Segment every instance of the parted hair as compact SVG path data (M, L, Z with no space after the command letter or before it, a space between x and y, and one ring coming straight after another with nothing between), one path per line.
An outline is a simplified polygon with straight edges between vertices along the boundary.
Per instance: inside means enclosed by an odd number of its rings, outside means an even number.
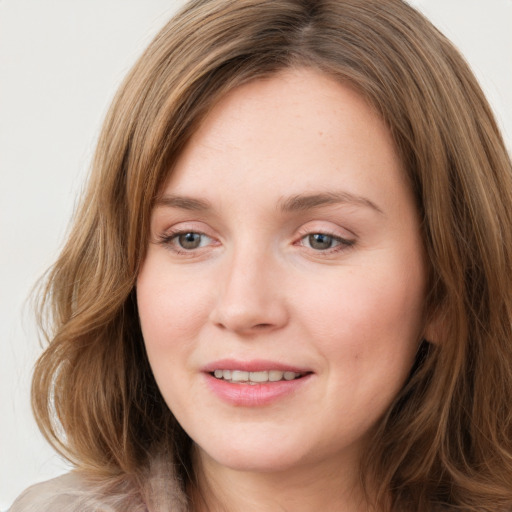
M152 207L180 152L209 111L225 93L242 84L267 77L289 67L312 67L356 88L377 110L389 128L417 202L429 274L426 316L436 326L434 337L422 343L407 383L380 421L360 467L362 481L377 489L375 503L385 510L433 510L496 511L512 510L512 165L489 106L471 71L455 47L417 11L401 0L192 0L161 30L126 77L106 117L92 165L91 175L62 253L47 275L40 293L40 324L48 343L35 368L32 392L34 414L45 437L79 469L105 479L144 474L156 449L168 453L184 487L194 478L190 455L190 442L160 395L147 360L137 312L135 282L145 255Z

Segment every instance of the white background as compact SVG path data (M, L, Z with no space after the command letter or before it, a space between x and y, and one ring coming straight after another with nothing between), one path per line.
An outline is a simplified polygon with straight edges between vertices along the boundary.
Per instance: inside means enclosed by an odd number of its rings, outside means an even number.
M76 197L84 181L103 117L117 87L131 65L156 32L183 2L178 0L0 0L0 510L7 508L15 497L28 485L57 475L69 469L46 444L39 433L30 412L29 387L31 368L40 351L31 310L27 298L34 283L55 258L63 241ZM512 149L512 0L411 0L461 49L477 75L494 109L505 136L508 148Z

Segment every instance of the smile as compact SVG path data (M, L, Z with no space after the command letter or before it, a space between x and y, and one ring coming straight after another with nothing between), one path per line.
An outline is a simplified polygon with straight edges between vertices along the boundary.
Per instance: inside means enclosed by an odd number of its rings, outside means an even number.
M303 374L290 371L271 370L269 371L258 371L252 372L240 370L228 370L216 369L211 374L217 379L237 384L259 384L269 382L290 381L297 379L303 376Z
M308 389L308 383L312 383L313 372L305 369L285 367L278 369L280 365L266 361L237 362L226 360L222 362L217 362L205 369L203 374L206 378L206 384L213 393L225 403L231 406L240 407L261 407L270 405L287 397L291 398L303 389Z

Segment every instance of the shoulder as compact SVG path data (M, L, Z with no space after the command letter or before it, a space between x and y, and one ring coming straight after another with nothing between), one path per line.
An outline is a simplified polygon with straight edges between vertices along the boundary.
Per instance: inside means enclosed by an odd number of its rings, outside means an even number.
M120 496L110 496L103 493L98 486L93 485L87 481L79 474L74 471L54 479L31 486L18 497L8 512L118 512L130 509L130 512L145 512L145 507L132 502L133 507L125 507L126 501Z
M170 512L188 512L188 501L182 482L178 477L171 457L162 453L149 458L148 464L139 473L131 475L125 474L107 477L95 476L86 472L73 471L57 478L31 486L19 496L8 512Z
M16 500L8 512L44 512L52 510L61 510L66 512L77 510L76 503L87 492L81 478L76 474L72 472L56 478L33 485L24 491Z

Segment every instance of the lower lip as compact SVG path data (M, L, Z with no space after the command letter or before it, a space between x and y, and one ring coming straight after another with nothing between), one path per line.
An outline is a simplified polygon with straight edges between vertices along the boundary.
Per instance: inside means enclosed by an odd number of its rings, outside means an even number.
M255 407L269 405L296 392L310 379L311 375L306 375L300 378L289 381L284 380L275 382L268 382L255 384L233 383L215 377L208 373L206 376L208 385L215 395L228 404L236 406Z

